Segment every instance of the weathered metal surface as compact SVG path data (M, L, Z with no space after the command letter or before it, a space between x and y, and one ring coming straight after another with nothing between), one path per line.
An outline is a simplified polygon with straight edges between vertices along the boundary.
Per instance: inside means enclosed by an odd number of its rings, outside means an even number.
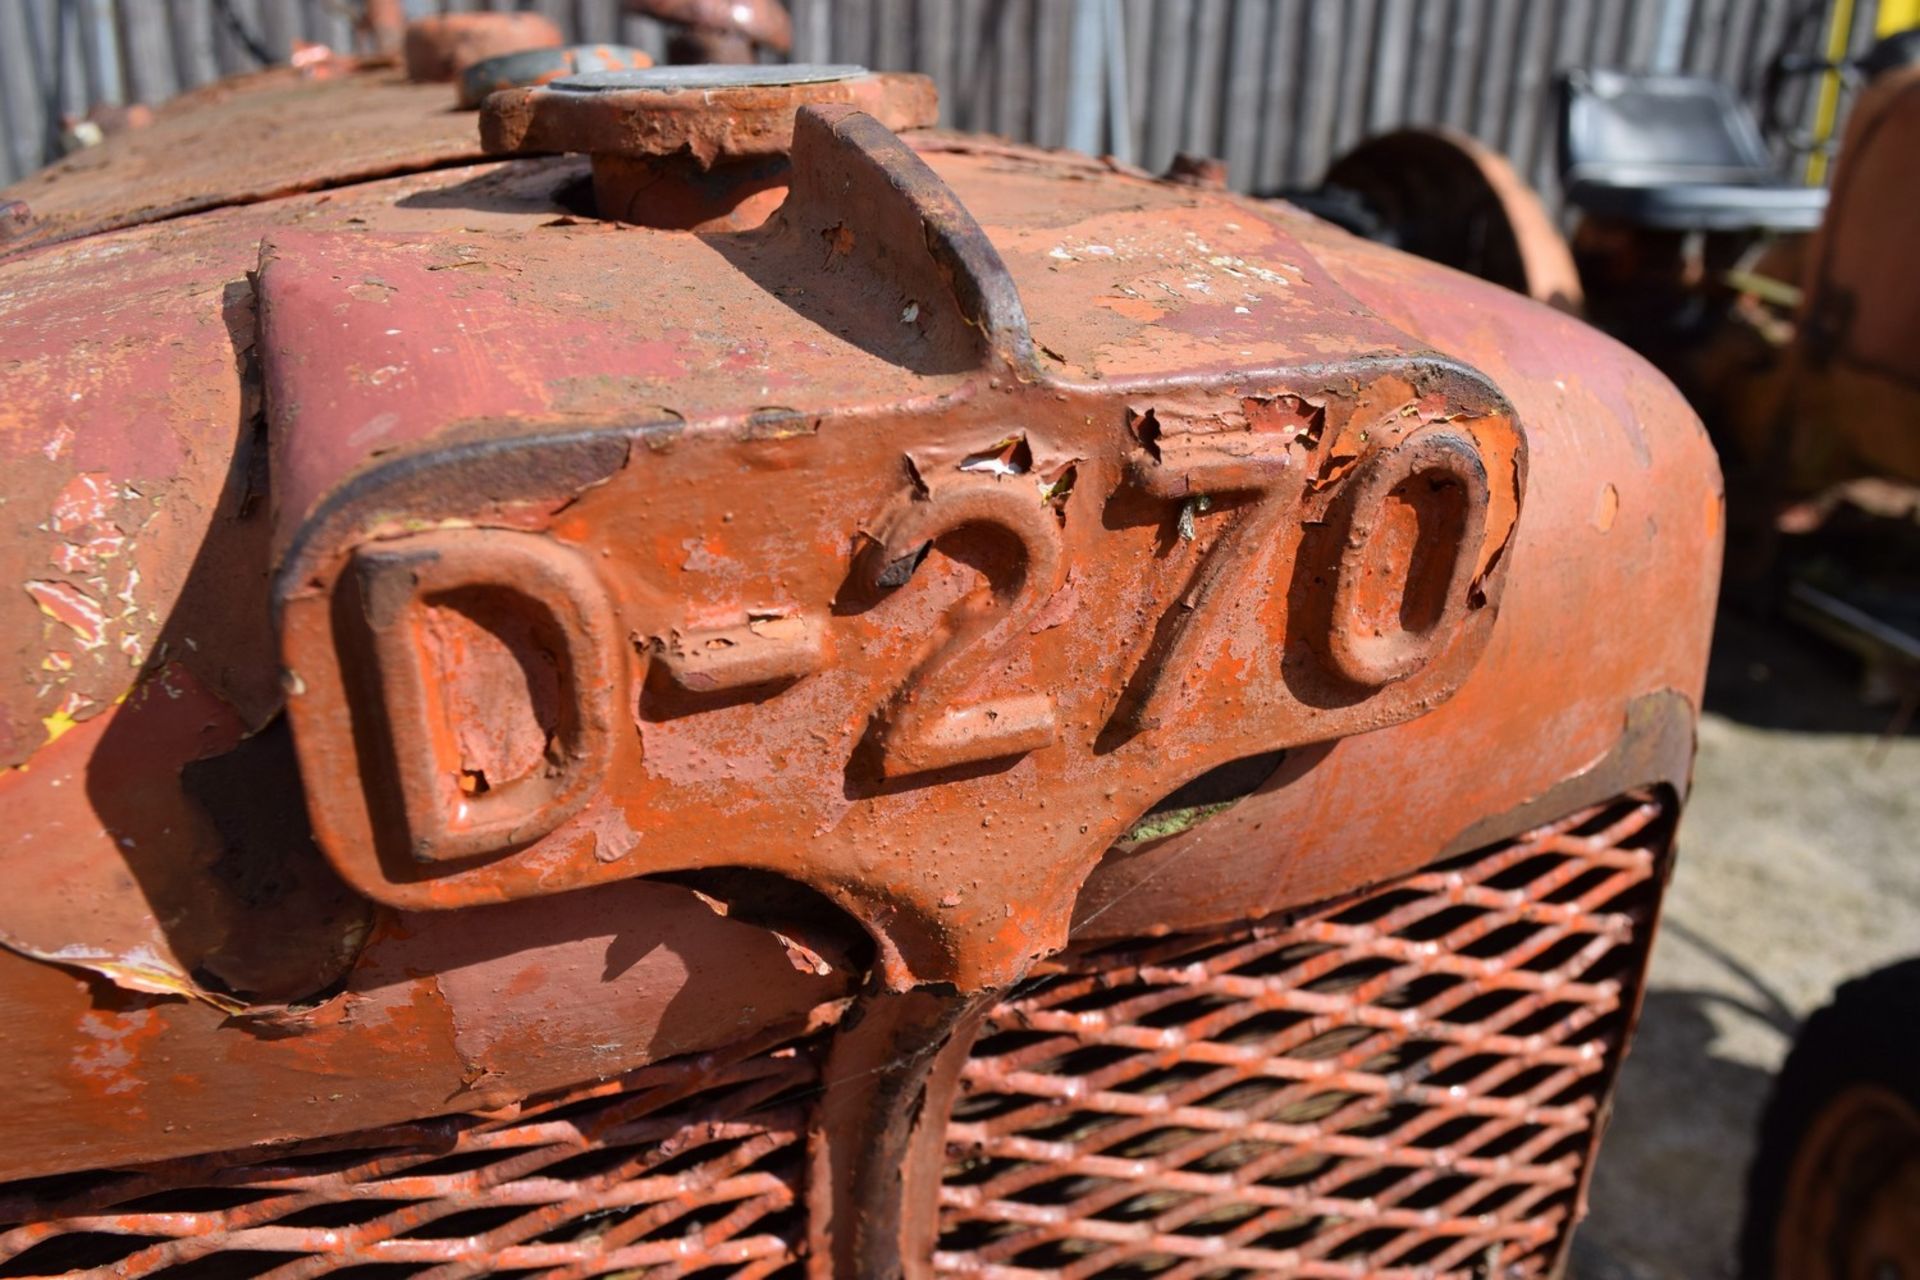
M0 202L0 247L11 241L25 236L33 219L31 207L23 200L10 198Z
M813 1278L853 1275L927 1275L937 1233L938 1198L944 1147L943 1121L965 1051L994 1002L991 992L965 995L946 990L924 988L865 997L836 1039L825 1071L837 1084L816 1107L810 1139L814 1160L807 1192Z
M9 1179L126 1164L328 1134L513 1103L532 1094L609 1076L677 1054L722 1048L763 1029L826 1015L857 980L857 959L816 926L787 934L727 918L693 890L631 881L543 903L382 918L338 990L313 994L300 1004L255 1004L236 1014L199 1001L131 993L10 952L0 952L0 1008L12 1025L0 1077L20 1107L0 1169Z
M1436 857L1469 829L1494 835L1498 816L1603 762L1646 729L1635 698L1673 691L1697 709L1696 667L1708 641L1717 577L1686 555L1674 556L1670 539L1683 533L1716 547L1723 535L1724 501L1717 478L1702 486L1694 468L1712 449L1674 388L1583 326L1486 284L1414 268L1408 258L1325 230L1315 239L1342 254L1342 283L1375 308L1444 349L1466 353L1509 394L1528 429L1529 505L1515 542L1501 628L1514 642L1496 642L1456 697L1397 730L1301 747L1257 792L1196 828L1104 862L1082 892L1074 929L1106 936L1138 935L1169 917L1219 923L1340 894L1364 863L1368 881L1406 872ZM1624 565L1655 593L1620 602L1643 621L1626 626L1591 613L1595 599L1618 588L1580 566ZM1639 781L1683 782L1691 745L1610 782L1568 800L1588 803ZM1548 693L1599 688L1642 691L1616 702ZM1391 778L1392 801L1354 804ZM1536 772L1542 750L1554 752L1559 764ZM1588 425L1556 431L1553 421Z
M560 28L542 14L526 12L454 12L419 18L406 26L401 56L408 78L416 82L455 82L474 63L534 48L558 48L566 42Z
M1184 1267L1292 1277L1541 1276L1555 1274L1577 1208L1606 1092L1636 1008L1668 833L1662 802L1640 795L1567 815L1546 826L1383 887L1295 915L1209 932L1090 945L1048 963L988 1015L976 1039L951 1051L965 1058L946 1132L936 1273L1009 1277L1175 1275Z
M662 1273L723 1266L731 1276L760 1276L798 1260L807 1230L800 1208L808 1102L820 1083L823 1035L784 1040L763 1036L716 1053L673 1059L595 1084L530 1098L498 1110L358 1131L318 1143L98 1172L79 1186L0 1185L0 1264L12 1275L53 1275L109 1266L116 1276L164 1275L222 1261L249 1274L248 1256L266 1256L290 1274L324 1274L350 1267L397 1265L446 1276L543 1267L546 1274Z
M347 229L370 210L341 193L122 233L117 239L55 246L0 266L0 369L8 483L0 564L17 588L0 594L5 677L0 682L0 792L10 813L44 813L19 835L23 876L44 877L47 894L13 895L0 904L0 940L25 951L113 969L119 979L187 991L243 910L214 866L290 865L301 849L278 839L230 854L218 834L219 820L179 794L181 770L198 759L216 759L275 718L282 698L267 598L271 496L253 355L254 308L245 273L257 259L262 220L326 218ZM440 205L394 207L445 183L424 177L379 187L373 206L424 232L452 216ZM277 991L274 983L226 964L225 980L241 991ZM580 176L563 163L542 165L541 191ZM258 784L283 799L295 780L287 771L262 773ZM289 948L281 976L326 968L316 956L298 960ZM262 919L261 939L309 909L294 897L278 924ZM493 175L473 189L513 194L516 176ZM484 227L497 217L468 209L460 221Z
M1910 160L1920 142L1920 67L1881 74L1862 93L1851 118L1834 174L1833 195L1807 259L1804 299L1789 367L1787 467L1799 487L1807 490L1864 470L1920 484L1920 359L1913 336L1920 331L1920 305L1910 284L1920 269L1908 212L1920 194L1920 174Z
M558 48L540 48L521 50L474 62L461 73L459 102L462 107L477 108L489 94L504 89L544 84L577 73L645 68L652 65L652 57L643 50L617 45L577 45Z
M931 125L937 116L937 97L931 82L921 76L874 74L856 66L792 66L788 67L672 67L632 74L583 75L549 86L504 95L487 105L480 128L488 151L494 155L576 152L660 159L684 153L701 167L742 159L789 155L794 147L794 115L801 106L839 104L855 107L894 131Z
M101 643L81 646L61 590L20 591L0 616L14 768L0 780L34 847L33 890L0 901L1 1015L16 1028L0 1070L25 1126L3 1155L7 1177L112 1166L488 1108L838 1010L861 988L812 1119L813 1268L880 1261L923 1272L931 1247L951 1052L1038 961L1071 938L1195 931L1340 898L1418 870L1468 838L1494 838L1640 783L1685 784L1684 730L1699 696L1721 528L1713 455L1673 389L1611 343L1522 298L1336 233L1292 211L1079 158L887 127L844 104L799 115L788 195L762 227L697 236L592 218L580 159L467 163L303 194L234 196L238 206L19 251L0 263L12 578L125 601ZM1191 784L1287 753L1277 772L1230 808L1142 823ZM314 155L329 122L288 119L284 150ZM322 861L271 817L305 801ZM397 121L396 147L453 117L444 87L434 113ZM291 724L301 780L273 742Z
M1372 138L1334 161L1326 173L1326 184L1360 194L1395 246L1504 286L1576 315L1581 310L1581 284L1570 249L1536 193L1520 179L1506 159L1463 133L1443 129L1405 129Z
M691 56L674 58L681 63L753 63L757 49L784 56L792 51L793 31L790 14L780 0L625 0L629 9L683 29L675 40L684 43L684 51Z
M235 1251L264 1250L302 1259L302 1272L373 1263L479 1267L735 1266L741 1275L837 1243L817 1153L810 1178L793 1156L811 1108L815 1150L851 1132L833 1104L871 1097L870 1081L905 1065L897 1028L940 1022L926 1099L893 1103L911 1149L933 1136L940 1239L932 1264L943 1274L1049 1274L1066 1259L1090 1275L1204 1259L1285 1275L1458 1275L1494 1256L1513 1274L1548 1274L1567 1238L1606 1090L1638 995L1670 809L1640 795L1573 814L1380 890L1250 927L1084 948L1049 964L998 1007L943 1020L924 996L892 1019L873 1009L833 1050L778 1032L557 1095L539 1095L477 1114L348 1134L319 1145L96 1173L85 1182L0 1188L0 1248L19 1274L45 1273L81 1257L141 1275ZM867 1164L871 1202L889 1200L892 1165ZM599 1220L592 1233L559 1233L586 1214ZM166 1193L165 1210L128 1203ZM1436 969L1436 941L1454 958Z
M75 154L8 189L8 196L25 201L35 215L23 233L0 243L0 254L199 211L477 159L482 155L471 117L449 111L452 95L445 85L412 83L388 66L342 67L342 74L316 77L299 68L261 74L253 84L216 85L158 112L152 125Z
M534 357L543 382L602 381L634 369L628 327L592 323L576 281L616 271L628 245L601 232L406 249L366 237L276 237L260 269L263 350L281 521L283 650L320 844L360 889L395 904L452 906L717 863L761 867L813 884L874 928L890 985L1002 983L1060 940L1078 883L1134 815L1186 779L1238 757L1396 723L1444 701L1466 676L1493 627L1526 468L1506 402L1471 369L1433 357L1353 304L1279 227L1235 206L1186 208L1180 189L1127 182L1131 215L1109 215L1119 250L1073 285L1161 314L1142 291L1170 248L1214 266L1229 297L1192 306L1244 343L1215 370L1122 307L1083 383L1040 368L1008 270L950 191L914 153L869 118L844 108L803 110L796 133L793 195L767 230L722 246L766 292L727 304L732 341L778 330L794 297L877 364L946 391L868 400L779 391L780 415L701 412L682 391L649 421L560 436L512 428L550 415L522 377L479 378L457 351L401 355L377 323L443 346L450 314L508 371L512 330L580 335ZM783 684L709 688L650 709L655 651L757 620L827 628L810 670ZM444 610L519 619L479 624L503 644L542 617L589 649L520 643L530 702L479 731L455 710L502 677L462 660ZM506 458L525 488L500 499L562 513L547 543L507 529L395 536L452 521L488 523L470 477L496 474ZM981 870L921 852L975 838L984 818L1008 851L991 893L972 893ZM510 291L477 290L443 267L463 255L514 258L526 273ZM619 441L625 456L578 496L551 490L596 438ZM412 385L405 399L349 371L367 367L371 340ZM1091 325L1082 320L1057 354L1070 366ZM487 830L425 856L453 826ZM490 583L441 562L498 566ZM377 296L351 291L379 259ZM398 410L375 436L352 427ZM406 690L442 689L439 708Z
M1920 1016L1920 962L1910 958L1847 981L1799 1027L1758 1124L1739 1247L1743 1271L1763 1280L1803 1276L1810 1280L1840 1280L1848 1276L1908 1275L1920 1264L1920 1091L1909 1067L1908 1031Z
M1860 1082L1829 1098L1807 1127L1802 1150L1796 1153L1777 1225L1769 1275L1831 1280L1859 1272L1905 1275L1920 1261L1920 1228L1914 1216L1920 1208L1920 1113L1907 1098L1876 1082Z
M502 94L486 103L480 129L488 152L496 154L587 153L593 158L595 206L602 217L659 228L709 232L740 231L759 226L787 195L796 110L805 105L855 107L893 131L925 126L937 119L937 101L931 82L920 76L872 74L853 66L692 66L571 76L544 87Z

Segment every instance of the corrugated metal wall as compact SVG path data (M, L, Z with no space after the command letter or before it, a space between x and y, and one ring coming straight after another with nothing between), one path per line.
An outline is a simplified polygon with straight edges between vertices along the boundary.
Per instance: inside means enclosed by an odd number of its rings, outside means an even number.
M941 85L945 124L1062 145L1071 140L1161 169L1177 150L1225 156L1235 185L1263 190L1314 181L1332 157L1367 133L1405 122L1445 122L1469 131L1513 157L1522 171L1551 196L1555 148L1554 74L1570 66L1683 69L1721 77L1759 102L1768 61L1786 45L1811 54L1823 45L1829 0L792 0L798 59L928 71ZM183 88L258 65L249 41L280 58L296 39L351 46L350 0L50 0L0 0L0 178L9 181L58 154L60 113L80 115L94 102L158 102ZM665 38L656 23L624 15L619 0L408 0L416 8L526 8L546 12L587 40L622 39L661 51ZM1868 43L1878 0L1858 0L1855 45ZM1788 96L1789 119L1805 117L1805 84ZM230 10L246 38L221 19Z

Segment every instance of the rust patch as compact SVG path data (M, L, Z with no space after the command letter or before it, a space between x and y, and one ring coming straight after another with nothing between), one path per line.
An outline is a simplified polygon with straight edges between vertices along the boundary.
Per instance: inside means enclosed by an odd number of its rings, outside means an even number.
M280 453L285 650L300 685L290 698L324 848L364 892L413 909L522 897L636 873L746 865L803 879L873 930L889 985L950 980L971 991L1011 975L1063 936L1075 889L1105 847L1162 794L1230 759L1415 717L1451 695L1490 636L1525 481L1525 443L1503 397L1486 379L1367 314L1271 222L1219 244L1193 210L1171 233L1206 278L1262 291L1289 321L1263 352L1211 351L1233 368L1155 378L1160 346L1108 346L1106 360L1144 360L1122 383L1050 381L1036 367L1027 309L1007 261L940 176L871 117L840 105L800 110L794 124L792 194L764 229L704 237L753 307L758 295L860 352L835 372L871 380L880 402L780 395L780 416L809 430L767 433L764 408L700 413L680 397L676 432L584 493L562 488L555 438L516 430L503 405L539 421L556 372L579 381L620 370L622 344L578 282L627 247L595 229L427 246L340 237L281 237L262 259L263 357ZM449 591L496 590L558 624L539 648L558 676L509 685L558 689L556 714L530 718L519 748L490 738L488 769L445 714L493 676L471 645L455 654L430 612ZM508 457L551 497L527 506L523 532L447 527L473 521L472 459ZM994 893L978 893L962 868L918 862L902 844L951 845L990 829L1027 852ZM467 259L518 263L506 293L430 268ZM405 348L406 398L356 375ZM635 428L606 425L576 438L622 448ZM342 284L375 276L394 290L377 304ZM1068 671L1116 668L1120 687L1067 679ZM475 378L506 358L543 376ZM728 311L743 344L760 338L751 311ZM907 401L881 390L906 374L925 389ZM1124 277L1142 264L1133 250L1110 255ZM398 413L373 439L355 425ZM1180 323L1204 333L1204 303ZM1252 249L1285 243L1270 267Z
M1204 929L1408 874L1447 836L1546 796L1605 756L1636 697L1669 688L1683 730L1698 696L1719 531L1713 462L1683 404L1640 364L1553 312L1240 198L1005 144L894 132L845 108L796 116L791 171L768 176L749 229L688 235L589 217L584 163L535 159L422 172L465 153L419 144L452 113L374 71L324 83L272 77L187 107L238 116L249 94L287 136L259 170L192 159L194 193L142 175L128 141L58 225L171 220L12 254L0 266L10 588L0 594L9 759L0 790L30 852L0 926L33 954L80 946L76 968L0 954L0 993L13 1031L0 1079L22 1101L8 1175L151 1159L483 1108L502 1116L540 1091L721 1044L869 989L843 1060L875 1085L823 1103L815 1152L845 1245L816 1240L816 1256L925 1257L933 1245L950 1046L1076 926L1087 937ZM284 899L345 927L296 932L270 967L280 866L250 852L296 834L220 799L243 788L311 809L318 842L353 890L300 874ZM146 665L42 612L26 582L82 589L131 560L141 575L126 622ZM90 1094L63 1064L90 1042L134 1046L150 1081L135 1111ZM1218 800L1168 806L1194 782L1251 762L1270 777ZM122 995L100 978L146 946L163 995ZM298 788L269 751L282 695L301 760ZM493 835L421 860L412 816L450 835ZM757 909L789 878L813 887L794 920ZM393 110L375 148L346 128L378 99ZM1611 530L1593 521L1597 477L1618 491ZM408 176L357 186L379 155ZM528 780L522 814L486 808ZM536 544L548 574L497 548ZM470 582L430 567L469 554ZM875 1141L836 1155L829 1131ZM243 206L183 216L199 197Z
M34 207L34 219L0 242L2 255L105 231L374 178L478 159L483 153L471 117L451 112L449 94L443 85L408 83L398 72L375 64L347 65L340 74L317 78L296 74L269 76L249 86L217 85L218 93L163 108L149 127L121 134L24 179L7 191Z

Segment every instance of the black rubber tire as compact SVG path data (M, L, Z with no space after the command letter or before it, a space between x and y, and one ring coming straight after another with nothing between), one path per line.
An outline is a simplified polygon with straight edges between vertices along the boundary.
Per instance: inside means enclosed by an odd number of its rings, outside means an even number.
M1831 1002L1808 1017L1776 1079L1759 1128L1755 1155L1750 1168L1740 1246L1741 1280L1797 1280L1775 1273L1775 1236L1796 1155L1815 1116L1844 1089L1863 1084L1880 1084L1920 1110L1920 959L1904 961L1848 981L1837 990Z

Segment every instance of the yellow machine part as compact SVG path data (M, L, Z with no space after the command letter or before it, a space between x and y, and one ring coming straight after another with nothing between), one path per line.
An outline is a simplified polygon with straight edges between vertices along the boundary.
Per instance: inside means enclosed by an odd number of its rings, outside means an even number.
M1818 186L1826 181L1830 158L1824 148L1835 132L1842 86L1840 72L1831 69L1822 75L1812 135L1816 146L1806 160L1807 185ZM1876 37L1882 38L1920 26L1920 0L1879 0L1874 21ZM1831 13L1827 36L1826 61L1836 66L1845 58L1850 45L1856 10L1856 0L1837 0Z
M1884 38L1915 27L1920 27L1920 0L1881 0L1876 17L1875 32L1878 37Z

